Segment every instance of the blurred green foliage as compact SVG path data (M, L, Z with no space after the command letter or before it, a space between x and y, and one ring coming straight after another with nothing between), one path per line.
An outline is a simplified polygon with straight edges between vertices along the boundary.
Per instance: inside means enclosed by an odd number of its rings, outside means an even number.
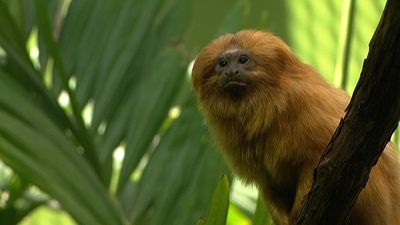
M368 46L384 6L385 0L367 1L344 0L338 1L285 0L281 1L251 0L114 0L0 0L0 157L7 166L0 164L0 224L51 224L118 225L207 224L254 225L272 224L262 201L256 199L256 189L246 189L235 179L231 179L229 172L208 135L191 90L189 65L203 46L221 34L247 28L267 30L281 36L304 61L314 66L327 80L351 93L357 81Z

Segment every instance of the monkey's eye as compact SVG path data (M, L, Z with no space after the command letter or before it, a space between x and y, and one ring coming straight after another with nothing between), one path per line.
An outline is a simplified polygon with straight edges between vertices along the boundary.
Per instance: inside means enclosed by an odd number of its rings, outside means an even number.
M225 67L228 63L227 60L223 59L221 59L218 61L218 65L221 67Z
M243 64L247 63L249 59L248 56L244 55L241 55L238 60L239 62L239 63Z

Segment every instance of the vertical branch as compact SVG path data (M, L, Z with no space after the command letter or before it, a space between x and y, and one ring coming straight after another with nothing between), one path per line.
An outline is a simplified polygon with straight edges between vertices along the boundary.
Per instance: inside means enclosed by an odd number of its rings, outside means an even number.
M350 211L355 203L359 194L367 182L370 171L385 148L398 124L400 117L400 61L400 0L388 0L379 24L370 43L370 48L367 58L364 63L361 75L349 105L346 116L341 121L320 161L314 176L313 184L303 207L297 219L297 225L328 225L347 224Z

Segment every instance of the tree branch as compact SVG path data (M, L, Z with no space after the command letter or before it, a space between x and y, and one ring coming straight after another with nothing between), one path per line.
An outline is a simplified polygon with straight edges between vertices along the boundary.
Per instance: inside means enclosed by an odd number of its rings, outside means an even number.
M297 225L329 225L346 224L348 215L358 196L368 179L369 172L376 163L397 126L400 116L400 0L388 0L380 22L371 41L369 53L364 63L360 78L348 107L346 116L342 119L318 165L317 169L314 173L314 181L303 208L297 219Z

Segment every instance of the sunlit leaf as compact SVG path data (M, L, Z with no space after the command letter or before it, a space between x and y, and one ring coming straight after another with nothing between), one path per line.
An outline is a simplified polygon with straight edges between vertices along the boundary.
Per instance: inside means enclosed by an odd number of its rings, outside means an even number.
M229 196L230 190L229 183L228 179L226 175L223 175L220 180L214 192L210 210L206 221L206 225L225 225L226 223L227 216L229 205Z
M262 198L261 199L260 195L257 201L257 205L256 210L254 214L253 221L252 225L271 225L273 224L270 216L266 209L265 204Z
M180 65L181 57L180 53L176 51L167 51L156 58L153 62L157 67L150 69L146 79L137 86L134 95L136 97L135 102L136 107L131 110L131 126L128 135L129 140L127 144L127 148L118 186L122 187L129 178L133 170L138 164L144 153L147 149L168 113L169 109L181 83L185 77L186 66Z
M78 153L76 150L76 146L67 139L63 132L53 125L51 121L27 99L23 95L20 87L5 75L1 73L0 92L0 156L7 164L12 165L14 170L23 177L35 184L43 190L58 199L77 221L83 224L123 224L122 219L108 195L105 189L88 165ZM16 99L19 104L14 104Z
M151 225L166 224L172 224L179 225L194 224L201 217L205 217L207 209L211 199L211 195L218 180L218 175L225 170L225 166L215 150L213 145L207 140L207 132L200 119L201 117L197 111L193 96L189 96L182 106L182 114L162 138L154 153L149 157L149 161L136 190L136 195L131 204L135 224ZM153 219L149 221L145 220L147 216ZM189 132L192 136L186 136ZM169 175L174 173L174 177Z

